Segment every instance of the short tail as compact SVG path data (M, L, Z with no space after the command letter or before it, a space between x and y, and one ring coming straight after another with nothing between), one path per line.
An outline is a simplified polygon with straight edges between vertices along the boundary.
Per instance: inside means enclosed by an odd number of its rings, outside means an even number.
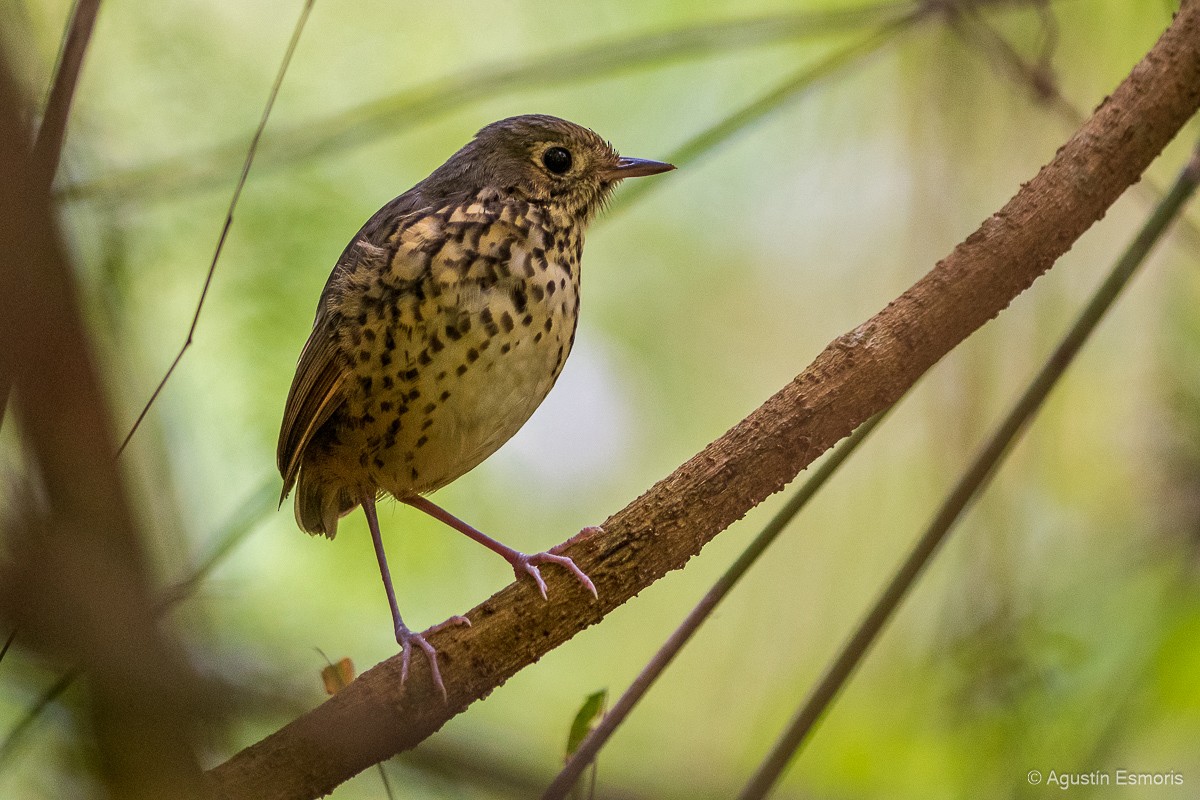
M300 528L311 534L321 534L331 539L335 537L339 518L349 513L360 504L347 489L334 487L320 481L318 475L313 475L312 470L302 468L298 477L295 500L295 516Z

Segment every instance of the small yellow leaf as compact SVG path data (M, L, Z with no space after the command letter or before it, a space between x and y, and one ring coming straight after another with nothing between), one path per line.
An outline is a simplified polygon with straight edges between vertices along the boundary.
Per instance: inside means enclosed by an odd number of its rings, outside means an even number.
M322 669L321 675L323 680L326 692L331 695L346 687L355 677L355 670L352 661L348 658L343 658L335 664L331 664Z

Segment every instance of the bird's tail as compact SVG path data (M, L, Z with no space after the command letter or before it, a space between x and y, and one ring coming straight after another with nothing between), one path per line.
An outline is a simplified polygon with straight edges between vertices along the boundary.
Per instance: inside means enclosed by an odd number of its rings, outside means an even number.
M339 518L347 514L359 505L359 501L347 489L333 486L320 480L320 475L314 475L312 470L302 468L298 477L295 500L295 516L300 528L311 534L321 534L331 539L335 537Z

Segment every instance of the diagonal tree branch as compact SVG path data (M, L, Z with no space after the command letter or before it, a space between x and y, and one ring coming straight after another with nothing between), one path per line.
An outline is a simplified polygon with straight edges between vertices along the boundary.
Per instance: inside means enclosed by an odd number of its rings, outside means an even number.
M417 658L407 684L400 686L398 657L379 664L329 700L208 773L224 798L308 798L323 795L356 773L425 739L463 709L669 572L685 565L707 542L793 478L815 458L870 417L892 404L933 364L997 314L1051 266L1140 175L1200 106L1200 0L1185 0L1170 27L1124 81L1038 175L916 284L868 321L830 343L812 365L746 419L605 523L601 531L571 539L560 548L593 578L600 595L595 601L567 577L549 574L553 600L545 604L530 585L512 584L467 614L474 627L450 629L433 636L450 696L444 704L431 683L427 666Z
M1180 216L1200 181L1200 152L1196 149L1177 180L1036 375L964 471L930 523L861 622L805 698L789 724L739 795L739 800L761 800L771 792L880 635L967 510L985 490L1015 444L1036 417L1045 402L1092 334L1171 224Z

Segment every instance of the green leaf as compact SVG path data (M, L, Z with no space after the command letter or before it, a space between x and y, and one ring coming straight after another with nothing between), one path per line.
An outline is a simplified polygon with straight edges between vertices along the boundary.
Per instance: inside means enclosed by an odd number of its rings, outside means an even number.
M607 690L603 689L588 696L581 706L570 728L566 750L565 757L570 758L574 753L587 735L595 726L603 716L605 709L607 697Z

